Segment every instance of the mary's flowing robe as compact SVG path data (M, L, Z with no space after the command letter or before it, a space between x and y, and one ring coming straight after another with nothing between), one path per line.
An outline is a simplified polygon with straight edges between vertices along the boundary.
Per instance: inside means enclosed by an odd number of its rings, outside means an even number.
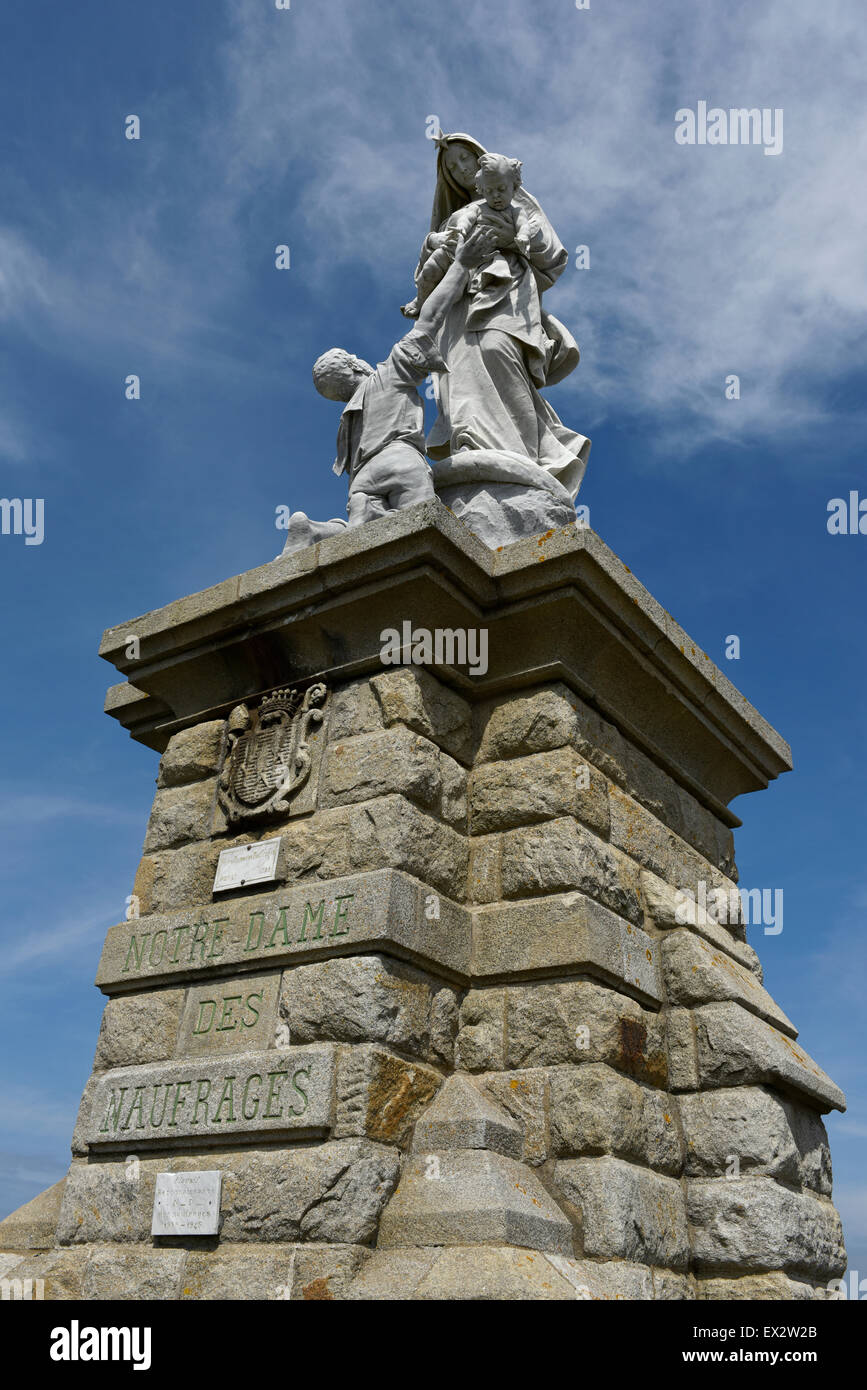
M538 202L521 187L516 194L535 226L528 260L516 252L501 252L472 275L466 293L452 307L440 332L437 344L449 370L435 379L440 413L427 439L427 454L438 460L468 449L505 451L541 466L560 480L575 498L585 469L591 441L565 427L538 389L563 379L578 364L578 347L568 330L541 307L541 293L555 282L568 263L568 255Z

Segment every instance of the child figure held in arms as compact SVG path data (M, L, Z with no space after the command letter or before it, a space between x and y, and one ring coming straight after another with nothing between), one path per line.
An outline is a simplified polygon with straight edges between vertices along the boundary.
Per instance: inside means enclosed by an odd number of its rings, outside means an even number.
M454 213L440 232L432 232L426 239L424 250L429 253L416 274L417 298L401 308L404 315L416 319L426 299L443 278L453 262L457 245L478 225L492 227L502 234L505 224L513 229L512 245L506 248L527 257L535 230L533 220L524 208L514 201L515 192L521 185L521 161L493 153L480 156L474 187L481 197Z

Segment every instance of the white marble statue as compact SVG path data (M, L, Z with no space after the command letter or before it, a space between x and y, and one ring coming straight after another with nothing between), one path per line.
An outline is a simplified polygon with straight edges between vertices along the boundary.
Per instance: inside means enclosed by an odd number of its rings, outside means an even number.
M431 222L415 274L416 298L402 310L418 323L376 368L339 348L318 358L313 373L317 390L327 398L344 402L334 471L349 477L348 521L312 522L302 511L291 514L284 554L394 510L437 497L488 546L497 547L576 522L575 501L586 466L591 441L563 424L540 390L565 378L577 365L580 351L570 332L542 307L542 296L565 270L569 256L537 200L523 187L520 160L488 152L468 134L454 133L437 138L437 176ZM425 441L423 403L416 388L432 374L439 413Z
M425 457L424 405L417 389L431 373L443 372L445 365L436 346L436 337L452 304L464 293L470 275L494 254L496 241L494 230L481 225L462 238L450 267L426 300L414 328L401 339L377 368L338 347L320 355L313 367L314 385L325 398L346 403L340 422L334 471L349 476L348 523L336 517L326 522L311 521L303 512L294 512L289 520L284 555L390 512L434 497L431 472Z
M514 201L514 193L521 183L521 161L496 154L481 155L473 186L482 196L447 218L443 231L430 233L425 244L432 253L419 266L417 274L417 297L401 310L407 317L416 318L428 295L443 277L453 260L457 244L479 222L489 225L487 209L510 218L513 226L515 248L521 255L529 256L530 241L536 226L524 207ZM501 227L501 217L492 220L494 231Z
M568 263L568 254L536 199L514 179L508 205L497 208L495 199L484 197L482 209L474 197L487 183L486 173L518 161L485 161L486 151L473 137L458 132L438 139L437 176L430 233L423 246L415 281L422 284L428 259L444 250L440 237L449 233L454 215L475 206L478 222L494 232L498 253L471 275L466 292L453 302L438 333L438 348L449 370L437 378L439 416L427 440L427 453L437 461L475 450L501 453L542 467L575 498L586 466L590 440L564 426L538 389L561 380L578 364L579 352L573 336L541 306L541 294L553 285ZM523 214L517 222L513 206Z

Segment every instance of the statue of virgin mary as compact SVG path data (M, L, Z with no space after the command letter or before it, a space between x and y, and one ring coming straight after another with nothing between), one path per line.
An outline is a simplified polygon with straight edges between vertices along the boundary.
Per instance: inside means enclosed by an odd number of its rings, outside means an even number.
M466 291L451 309L439 334L438 348L448 368L436 381L439 414L426 443L431 459L466 458L476 450L539 466L561 483L575 500L586 465L591 441L565 427L539 390L562 379L578 365L579 349L567 329L541 307L541 294L553 285L568 263L568 255L538 201L521 186L514 195L530 217L533 232L526 258L514 246L514 230L503 224L495 257L472 276ZM430 230L438 232L453 213L478 197L473 183L484 147L466 133L454 133L437 139L437 177ZM419 266L431 252L426 240Z

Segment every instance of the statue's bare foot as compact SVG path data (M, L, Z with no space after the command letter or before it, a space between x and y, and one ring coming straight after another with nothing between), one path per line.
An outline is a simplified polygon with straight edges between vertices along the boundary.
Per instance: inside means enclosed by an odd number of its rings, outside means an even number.
M347 528L347 522L337 518L319 522L312 520L302 511L295 511L290 515L286 539L282 553L284 555L305 549L328 537L342 533Z

